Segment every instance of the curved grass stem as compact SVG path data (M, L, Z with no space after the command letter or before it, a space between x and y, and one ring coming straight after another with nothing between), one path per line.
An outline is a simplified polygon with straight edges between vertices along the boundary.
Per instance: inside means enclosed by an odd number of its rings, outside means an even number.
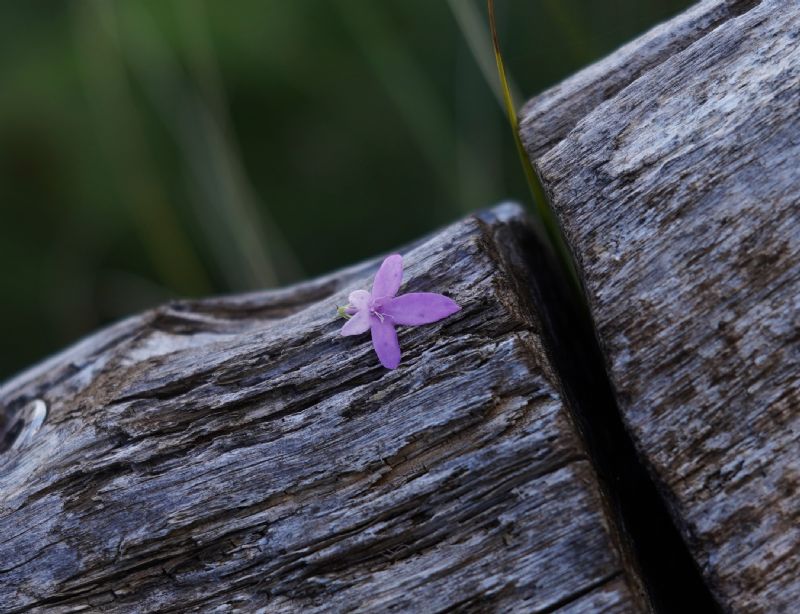
M494 0L487 0L487 4L492 42L506 114L509 122L519 158L522 165L533 201L535 215L545 231L546 237L557 257L558 261L580 295L580 285L574 263L561 231L552 206L542 183L522 143L519 131L519 123L514 102L500 49L496 25L494 6Z

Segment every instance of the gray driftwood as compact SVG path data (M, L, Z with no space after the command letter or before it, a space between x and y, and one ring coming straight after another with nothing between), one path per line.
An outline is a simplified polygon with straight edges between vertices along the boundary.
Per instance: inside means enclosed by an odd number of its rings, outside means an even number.
M561 220L566 237L576 257L621 410L640 452L651 468L696 559L723 608L735 612L800 612L800 221L800 2L790 0L706 1L534 100L523 109L522 136Z
M539 320L529 290L533 283L519 239L533 240L520 209L508 205L455 225L406 252L406 290L445 291L464 306L460 314L438 324L405 330L399 334L405 357L396 372L380 367L367 336L342 339L334 310L353 289L369 287L378 260L282 291L175 304L123 321L4 385L0 392L6 418L5 450L0 455L0 606L6 612L96 610L115 612L148 611L423 611L618 612L647 611L646 601L613 517L543 346Z

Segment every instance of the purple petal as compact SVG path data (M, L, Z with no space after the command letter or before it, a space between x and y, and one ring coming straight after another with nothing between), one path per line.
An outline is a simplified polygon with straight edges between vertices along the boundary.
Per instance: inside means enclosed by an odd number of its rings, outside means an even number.
M370 327L370 313L367 309L357 311L343 326L340 332L341 336L349 336L361 334L367 331Z
M376 353L382 365L389 369L394 369L400 364L401 352L395 328L391 321L385 318L382 322L378 317L372 317L371 322L372 341Z
M381 309L382 314L390 317L396 324L409 325L419 325L435 322L455 313L461 309L459 305L449 298L441 294L435 293L409 293L394 298L384 304Z
M349 295L349 301L352 306L357 310L367 309L369 301L371 297L370 293L364 290L356 290Z
M402 282L403 268L402 256L398 254L394 254L387 257L383 262L374 279L372 291L372 297L376 299L395 296Z

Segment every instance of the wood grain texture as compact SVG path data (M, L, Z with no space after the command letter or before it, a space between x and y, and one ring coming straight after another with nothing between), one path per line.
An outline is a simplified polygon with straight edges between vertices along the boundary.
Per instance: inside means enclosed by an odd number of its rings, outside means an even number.
M527 104L523 135L575 254L622 414L643 458L648 462L695 557L724 610L739 612L796 612L800 600L800 220L800 2L765 0L743 4L709 29L684 16L656 30L657 37L690 42L660 48L657 61L646 61L629 76L621 67L641 49L648 55L655 34L646 36L573 81ZM575 97L566 110L569 120L554 128L543 149L535 144L543 131L541 120L561 97ZM731 3L705 2L688 15L725 15ZM614 86L608 97L596 95L606 70ZM579 89L584 81L596 84L585 91Z
M520 112L520 133L526 149L531 157L537 159L567 135L579 121L604 102L611 99L639 77L685 49L720 25L752 8L758 0L703 0L665 24L659 25L604 59L589 66L528 102Z
M366 336L342 338L334 314L351 290L369 286L378 260L284 291L174 304L124 321L5 384L0 391L7 426L0 466L0 596L3 611L243 611L296 612L361 611L646 612L635 573L625 566L621 540L542 344L540 323L525 284L533 283L515 235L531 233L519 208L507 206L452 226L406 252L406 290L445 291L464 307L458 315L431 326L402 329L403 363L395 372L381 368Z

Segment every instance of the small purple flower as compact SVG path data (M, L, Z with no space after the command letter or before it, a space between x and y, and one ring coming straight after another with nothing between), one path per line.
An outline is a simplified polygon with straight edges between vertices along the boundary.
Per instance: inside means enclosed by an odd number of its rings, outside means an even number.
M338 310L340 314L349 318L340 331L342 336L359 335L371 329L373 346L382 365L389 369L394 369L399 365L401 356L395 325L420 325L436 322L459 311L461 307L445 295L434 293L411 293L395 296L401 285L403 272L402 255L394 254L385 259L375 277L371 293L364 290L353 291L349 296L350 304Z

